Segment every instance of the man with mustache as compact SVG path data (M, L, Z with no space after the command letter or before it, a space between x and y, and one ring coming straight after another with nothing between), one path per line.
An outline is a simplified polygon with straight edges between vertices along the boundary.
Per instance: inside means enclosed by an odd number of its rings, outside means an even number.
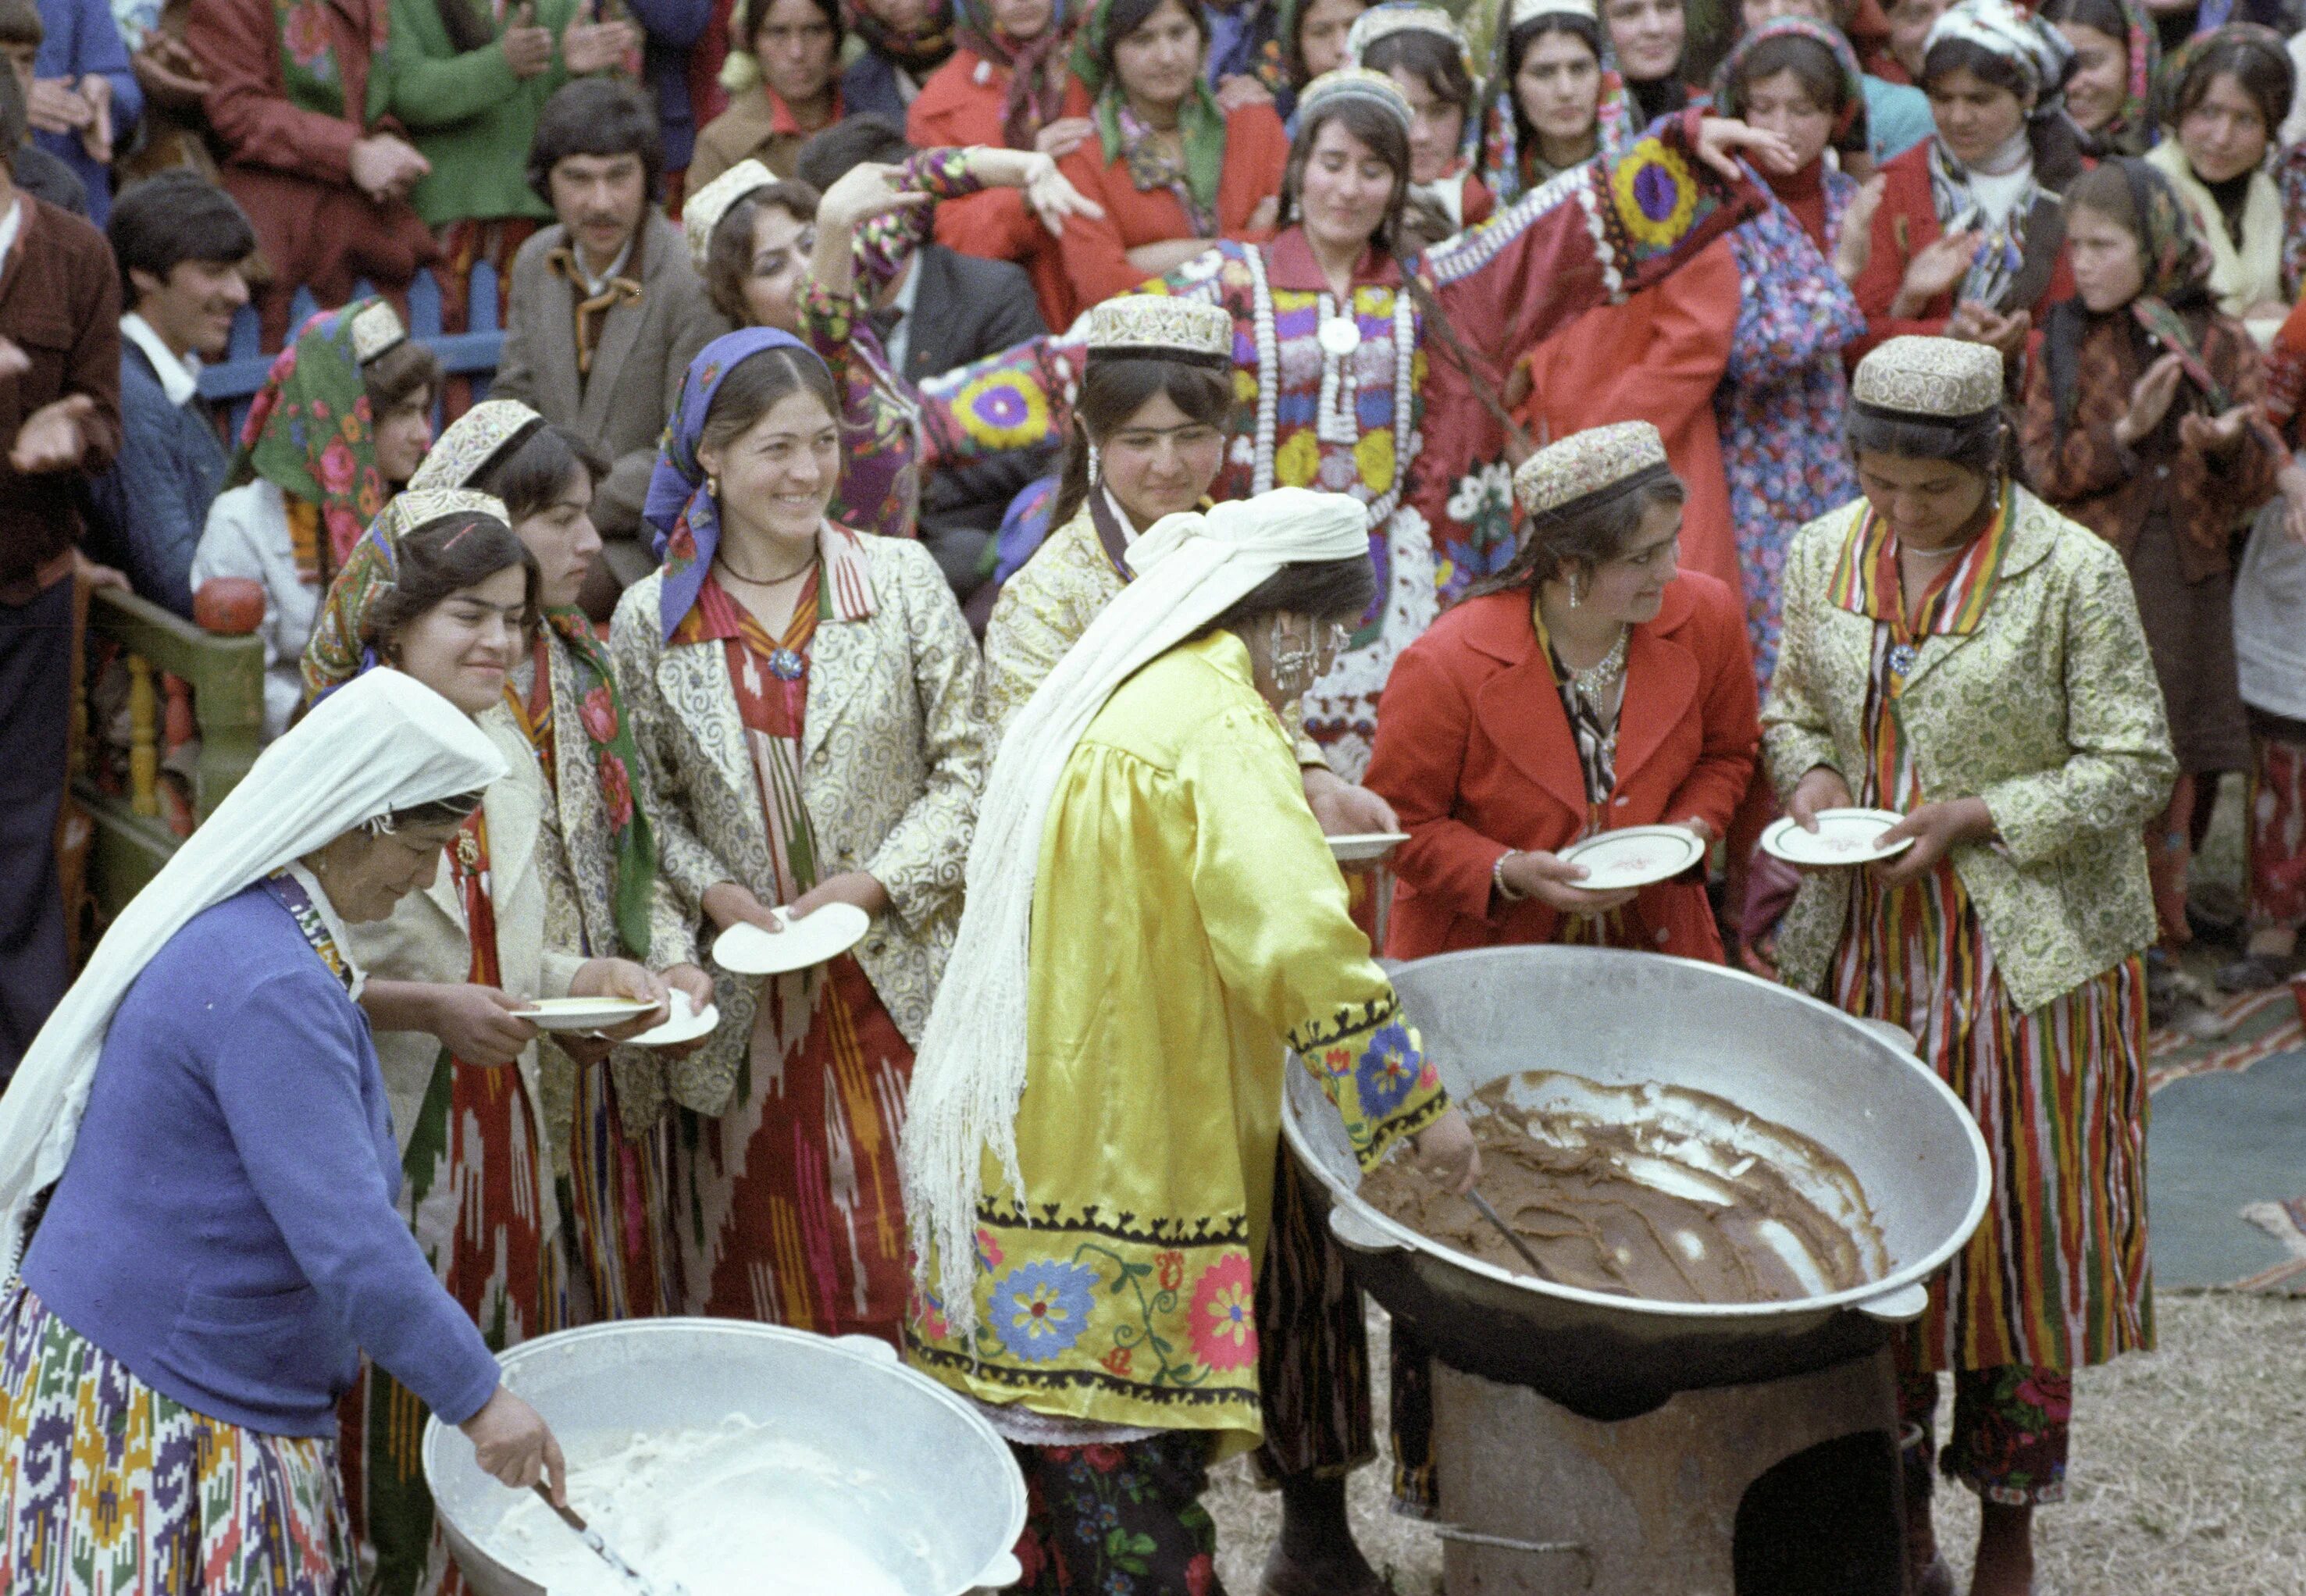
M663 150L653 112L630 87L590 78L565 85L545 104L527 164L530 186L553 208L557 220L525 243L514 260L504 342L491 397L517 400L589 440L613 465L595 491L590 516L605 542L580 602L597 619L607 619L621 589L647 573L655 562L641 529L641 511L659 442L690 361L728 325L712 307L679 230L653 202L662 196Z

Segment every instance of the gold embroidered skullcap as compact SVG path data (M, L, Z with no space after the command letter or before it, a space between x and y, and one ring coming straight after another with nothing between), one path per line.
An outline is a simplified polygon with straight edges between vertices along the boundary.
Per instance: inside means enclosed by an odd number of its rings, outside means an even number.
M485 515L511 525L506 504L493 496L462 488L406 489L391 500L378 524L397 551L399 540L431 523L458 514Z
M399 317L390 303L381 300L375 300L365 305L352 317L349 329L355 361L363 364L405 341L407 335Z
M444 430L406 484L409 491L461 488L472 482L494 461L545 423L539 413L519 401L492 398L474 405Z
M1533 516L1559 511L1583 499L1615 490L1655 472L1670 470L1659 429L1647 421L1632 421L1587 429L1550 444L1524 462L1514 475L1516 493L1525 511Z
M1542 17L1556 15L1576 16L1599 24L1598 0L1511 0L1507 23L1507 32Z
M1999 409L2003 396L2003 369L2002 354L1990 346L1939 337L1900 335L1886 340L1861 359L1853 379L1852 396L1857 404L1877 410L1943 421L1961 420Z
M1479 80L1465 33L1446 10L1408 0L1387 0L1358 16L1347 31L1346 59L1355 66L1365 66L1367 50L1380 39L1404 33L1425 33L1445 40L1457 50L1469 79Z
M771 170L756 159L747 158L724 172L686 199L681 215L681 223L694 266L701 273L705 268L712 235L725 214L744 198L780 181Z
M1387 74L1355 66L1341 67L1318 76L1301 91L1296 102L1297 126L1305 127L1323 105L1357 98L1372 104L1397 120L1405 132L1413 122L1412 109L1402 89Z
M1086 346L1091 359L1100 354L1159 357L1226 369L1233 365L1234 327L1231 314L1219 305L1162 294L1132 294L1101 301L1087 313Z

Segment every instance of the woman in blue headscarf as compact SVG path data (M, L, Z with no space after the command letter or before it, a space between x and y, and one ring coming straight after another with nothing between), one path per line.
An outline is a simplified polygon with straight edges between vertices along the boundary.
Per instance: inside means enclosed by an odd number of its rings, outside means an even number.
M709 344L690 366L644 508L664 563L622 597L610 645L652 792L661 871L690 911L722 932L745 923L779 933L831 904L854 905L872 919L854 950L803 969L766 978L715 971L721 1026L709 1045L670 1067L676 1107L668 1212L678 1216L664 1250L676 1310L897 1339L910 1284L895 1142L917 1044L959 919L961 882L986 758L978 652L927 550L910 541L859 535L825 517L841 468L837 398L829 369L801 340L776 329L750 328Z

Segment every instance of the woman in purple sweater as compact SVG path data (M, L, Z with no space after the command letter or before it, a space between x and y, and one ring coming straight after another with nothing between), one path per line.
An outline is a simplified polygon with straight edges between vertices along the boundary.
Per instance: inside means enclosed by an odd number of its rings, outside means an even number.
M434 876L444 844L506 767L487 737L447 701L400 672L380 669L334 695L279 740L122 916L36 1041L0 1108L0 1237L21 1269L0 1292L0 1589L21 1596L90 1592L332 1593L353 1588L334 1411L367 1353L472 1439L483 1468L517 1489L562 1474L558 1445L533 1408L505 1388L478 1328L440 1284L395 1205L401 1165L344 927L379 918Z

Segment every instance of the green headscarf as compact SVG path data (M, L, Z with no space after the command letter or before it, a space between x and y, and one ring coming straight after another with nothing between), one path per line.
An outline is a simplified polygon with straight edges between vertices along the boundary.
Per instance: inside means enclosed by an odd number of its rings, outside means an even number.
M1159 185L1160 180L1122 130L1123 92L1115 75L1108 76L1112 44L1118 42L1107 37L1116 0L1097 0L1085 15L1075 38L1072 72L1095 99L1093 114L1107 162L1128 158L1132 179L1141 192ZM1226 119L1202 74L1196 73L1191 90L1178 109L1185 160L1185 179L1194 207L1214 218L1226 156Z

